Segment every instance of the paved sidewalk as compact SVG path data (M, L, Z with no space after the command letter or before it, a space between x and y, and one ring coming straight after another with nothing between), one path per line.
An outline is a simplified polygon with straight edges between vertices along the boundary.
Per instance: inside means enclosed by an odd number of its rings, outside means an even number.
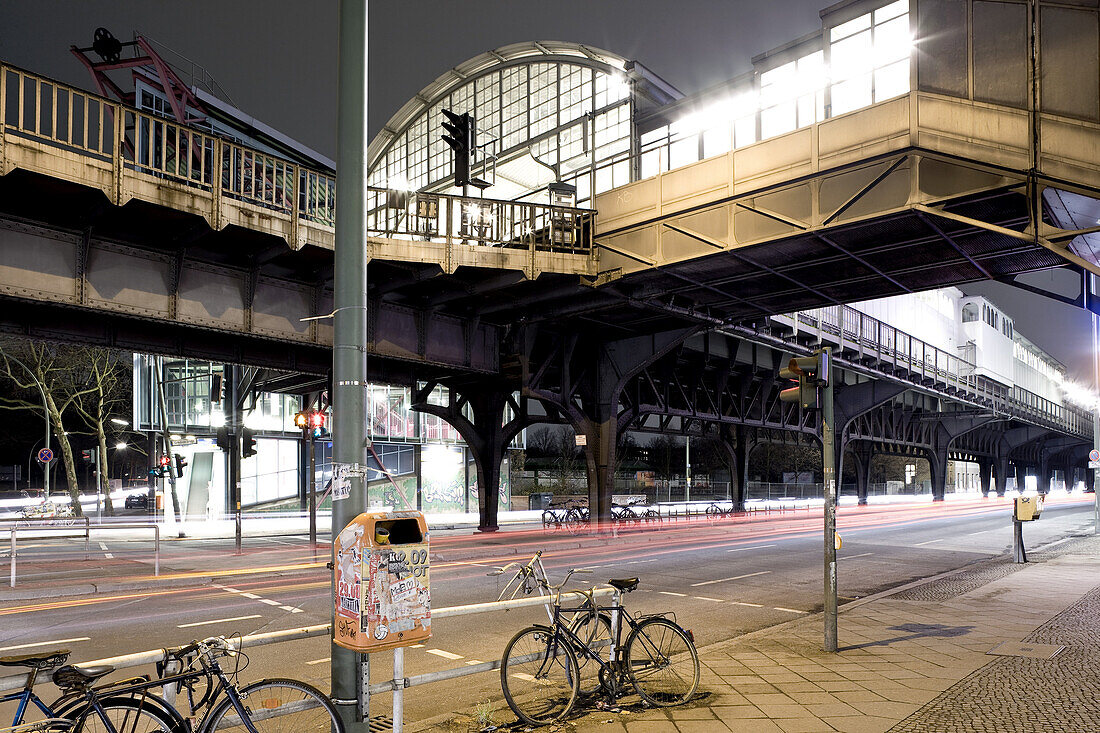
M745 733L842 731L848 733L940 733L1062 731L1076 733L1100 729L1100 703L1090 687L1100 670L1100 540L1092 537L1063 542L1024 567L996 561L848 604L839 616L840 653L823 653L821 615L797 620L702 649L701 698L689 707L658 710L628 704L621 713L596 711L558 727L563 730L642 733L735 731ZM988 655L1001 641L1040 644L1065 645L1052 659Z

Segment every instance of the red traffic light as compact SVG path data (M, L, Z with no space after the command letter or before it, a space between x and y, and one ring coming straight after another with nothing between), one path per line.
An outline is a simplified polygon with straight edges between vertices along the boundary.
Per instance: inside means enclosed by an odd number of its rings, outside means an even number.
M171 459L166 455L161 455L159 458L159 465L163 467L169 466Z
M325 414L321 412L312 412L309 417L311 427L318 428L323 428L325 424Z

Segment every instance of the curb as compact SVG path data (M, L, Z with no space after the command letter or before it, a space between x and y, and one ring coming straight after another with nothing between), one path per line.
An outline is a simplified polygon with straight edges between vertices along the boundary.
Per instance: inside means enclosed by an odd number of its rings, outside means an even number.
M173 588L202 587L212 583L215 576L211 575L175 579L169 578L162 580L107 583L86 583L47 587L35 587L17 588L0 591L0 602L32 600L132 591L148 590L158 588Z

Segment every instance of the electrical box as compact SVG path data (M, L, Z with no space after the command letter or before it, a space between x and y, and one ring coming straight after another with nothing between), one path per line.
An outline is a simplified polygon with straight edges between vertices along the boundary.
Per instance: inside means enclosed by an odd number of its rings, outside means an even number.
M1014 504L1014 521L1031 521L1039 518L1043 508L1042 496L1028 496L1026 497L1016 497Z
M358 652L371 653L423 642L431 637L429 535L423 513L414 511L361 513L336 536L334 552L335 621L333 631L334 642L340 646Z

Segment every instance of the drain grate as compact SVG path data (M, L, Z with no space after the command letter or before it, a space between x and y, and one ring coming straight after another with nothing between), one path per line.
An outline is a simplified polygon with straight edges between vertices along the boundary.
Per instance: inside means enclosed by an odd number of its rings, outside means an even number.
M1006 641L998 644L988 651L987 655L1022 657L1036 659L1051 659L1066 648L1064 645L1043 644L1019 642L1010 642Z
M372 733L390 733L393 729L393 722L389 717L380 715L370 718L368 725L368 730Z

